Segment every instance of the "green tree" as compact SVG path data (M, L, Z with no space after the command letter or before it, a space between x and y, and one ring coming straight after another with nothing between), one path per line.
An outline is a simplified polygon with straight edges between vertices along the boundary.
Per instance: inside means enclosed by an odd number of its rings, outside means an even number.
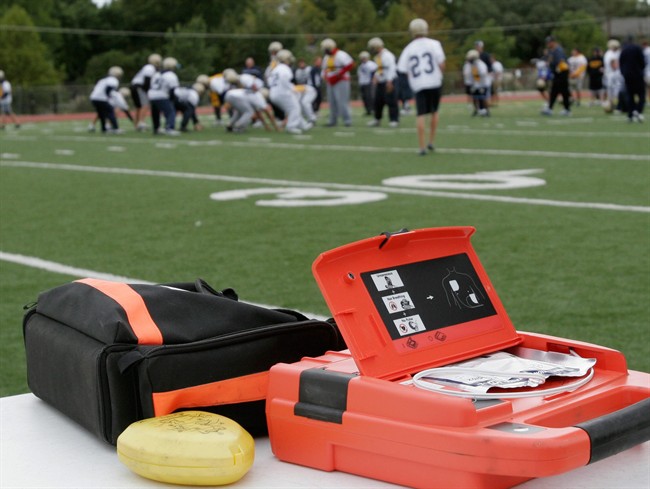
M597 46L604 47L607 39L599 23L589 14L583 11L567 12L559 19L572 25L561 26L553 30L553 34L563 46L568 57L572 48L577 48L583 53L590 53L593 46ZM585 21L576 24L572 21Z
M104 38L101 43L97 36L75 33L64 33L57 36L57 42L50 46L57 64L65 73L66 80L72 82L82 80L86 68L86 63L93 56L106 49ZM100 10L91 2L87 0L56 0L56 9L54 14L59 24L68 28L80 28L84 29L95 28L101 28L100 19Z
M495 19L488 19L481 28L477 30L467 37L461 47L463 55L469 50L474 48L475 42L478 40L484 41L485 51L492 55L506 67L513 67L518 64L518 60L511 55L514 49L516 41L515 37L506 35L503 28L496 25Z
M200 17L194 17L185 24L177 24L173 31L169 31L170 36L163 47L164 56L173 56L182 64L177 73L180 79L188 81L196 79L196 76L207 71L212 64L215 54L215 48L209 44L205 37L191 37L175 36L172 34L195 33L207 33L207 27L205 21Z
M335 0L336 10L335 18L330 22L327 29L332 35L336 42L338 47L346 51L355 59L360 51L367 49L367 43L371 36L362 34L366 32L370 33L376 25L376 12L371 0L357 0L353 2L346 0ZM341 36L337 36L333 33L341 33Z
M0 27L0 65L8 77L13 83L27 86L47 84L51 85L59 83L62 78L53 65L46 46L41 40L38 33L30 30L5 30ZM5 25L18 26L28 28L34 25L30 16L22 7L15 5L6 10L0 21L0 26Z

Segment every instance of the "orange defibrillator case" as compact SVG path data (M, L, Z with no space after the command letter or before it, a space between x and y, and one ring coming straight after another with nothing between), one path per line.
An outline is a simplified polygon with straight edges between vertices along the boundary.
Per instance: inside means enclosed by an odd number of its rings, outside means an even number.
M508 488L533 478L558 474L592 463L650 439L650 374L628 370L624 356L615 350L574 340L516 331L470 243L473 227L448 227L386 233L322 253L313 264L313 274L350 350L271 367L266 409L272 451L280 460L328 471L337 470L416 488ZM521 348L571 354L597 360L588 379L578 388L546 394L546 390L524 389L526 397L505 396L480 400L417 388L412 379L418 372L500 351ZM568 379L551 377L545 385L561 386Z

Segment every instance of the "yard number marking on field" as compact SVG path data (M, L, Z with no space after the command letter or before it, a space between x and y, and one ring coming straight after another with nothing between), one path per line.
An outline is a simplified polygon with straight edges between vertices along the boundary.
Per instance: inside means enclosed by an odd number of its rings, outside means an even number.
M650 206L627 205L597 202L584 202L515 197L489 194L434 190L417 188L404 188L381 185L359 185L328 182L311 182L209 174L114 167L100 167L85 165L62 164L22 161L0 161L0 166L7 167L30 168L64 171L71 171L104 174L116 174L189 179L209 181L234 182L250 184L271 185L280 187L313 188L323 188L348 191L379 192L391 194L416 195L427 197L485 201L527 205L604 210L611 211L650 213Z

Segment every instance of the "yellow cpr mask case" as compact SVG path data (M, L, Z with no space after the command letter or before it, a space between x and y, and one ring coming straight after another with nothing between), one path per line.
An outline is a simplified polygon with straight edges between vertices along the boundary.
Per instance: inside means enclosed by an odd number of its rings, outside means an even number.
M143 477L163 482L188 485L222 485L232 483L242 478L254 463L254 441L251 435L233 420L212 413L196 411L185 411L155 418L151 418L132 423L117 439L117 451L119 459L134 472Z

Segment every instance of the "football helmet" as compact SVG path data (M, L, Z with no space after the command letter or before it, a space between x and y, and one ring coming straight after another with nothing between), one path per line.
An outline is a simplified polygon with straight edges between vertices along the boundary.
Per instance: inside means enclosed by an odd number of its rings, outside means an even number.
M163 59L162 64L163 69L168 70L174 70L177 68L178 64L177 59L172 57L168 57Z
M283 47L282 43L281 43L277 41L274 41L269 44L268 49L269 53L271 54L275 54L280 51Z
M122 68L118 66L114 66L110 68L109 69L108 74L118 79L122 77L124 72Z
M154 53L148 57L148 63L151 64L157 68L160 68L162 63L162 58L160 54Z
M420 18L417 18L412 20L409 24L409 30L410 34L414 37L419 36L426 36L428 33L428 24L425 20Z
M203 83L197 82L192 85L192 89L194 89L199 95L200 97L205 91L205 86Z
M196 83L202 84L205 88L206 87L208 86L210 82L210 78L208 75L202 74L200 75L198 75L196 79Z
M223 71L223 78L229 83L234 84L238 82L239 80L239 76L235 70L231 68L228 68Z
M381 50L384 46L384 43L382 39L378 37L374 37L369 40L367 46L369 51L373 52L377 52Z
M278 61L282 63L289 64L290 64L293 58L293 56L292 52L286 49L279 50L276 56Z
M326 54L328 54L335 49L336 49L336 43L333 39L329 38L327 38L322 41L321 42L320 46L322 51Z
M473 61L479 58L479 54L478 50L472 49L466 53L466 60L471 61Z

